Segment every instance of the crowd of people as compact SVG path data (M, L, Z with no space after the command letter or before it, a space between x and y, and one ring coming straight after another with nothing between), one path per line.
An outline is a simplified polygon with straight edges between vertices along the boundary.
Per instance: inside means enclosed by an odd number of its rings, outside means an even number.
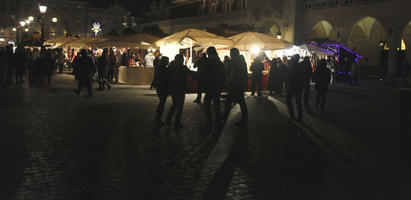
M188 87L187 76L192 75L198 83L198 93L194 103L201 103L202 97L202 93L205 93L203 106L206 118L206 124L205 131L209 131L220 128L226 121L234 104L238 103L241 110L241 119L234 124L241 126L246 126L248 122L248 112L245 100L245 93L248 89L248 76L247 65L244 58L236 48L230 49L230 56L225 57L224 61L221 61L214 47L209 47L205 53L201 55L194 65L197 71L190 71L184 64L183 55L177 54L173 61L169 62L169 58L165 56L156 58L157 62L154 63L155 74L153 85L156 89L159 100L155 121L159 125L165 125L172 126L174 116L174 125L176 129L182 128L181 117L184 105L185 94ZM326 95L331 79L331 72L327 65L326 59L320 60L317 65L313 68L308 57L304 58L300 63L300 55L293 55L289 61L287 57L279 58L275 58L269 62L270 67L269 74L268 88L271 94L282 95L284 90L286 94L286 101L289 111L291 119L299 122L303 122L303 105L309 109L310 84L313 79L317 93L315 106L324 109L326 101ZM251 80L251 95L256 95L261 96L263 78L264 64L268 58L263 54L261 54L254 59L250 69L252 73ZM169 95L172 97L172 104L164 123L162 120L166 100ZM220 103L221 95L225 90L227 93L224 109L221 109ZM297 105L298 116L295 118L294 105ZM211 108L212 103L214 108Z
M60 60L63 59L64 61L64 55L62 50L56 49L45 49L44 47L40 49L34 48L26 48L19 46L13 50L13 46L10 45L5 47L0 47L0 85L4 85L19 84L26 82L23 78L24 74L28 73L28 81L30 85L48 84L49 86L51 83L52 75L60 65L62 65Z

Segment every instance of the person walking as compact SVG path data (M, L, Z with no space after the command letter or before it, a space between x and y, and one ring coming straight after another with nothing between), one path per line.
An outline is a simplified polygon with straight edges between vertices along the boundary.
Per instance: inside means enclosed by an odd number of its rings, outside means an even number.
M47 84L50 85L51 83L51 78L53 74L56 69L56 61L53 57L53 51L49 49L50 50L47 50L44 62L45 62L45 66L44 64L45 70L45 75L47 79Z
M91 81L93 76L96 71L95 65L93 63L92 59L87 55L87 51L83 48L80 52L81 57L79 58L78 65L78 79L79 77L78 85L77 89L72 90L78 95L79 95L83 87L87 87L88 94L87 97L89 97L93 96L92 91L92 86Z
M202 95L202 94L204 91L204 68L207 62L207 55L204 53L203 52L200 59L196 61L193 67L196 68L197 68L197 72L195 75L198 84L197 91L197 97L193 102L197 103L201 103Z
M263 59L261 56L257 56L252 64L250 68L250 71L252 71L251 90L251 95L254 96L256 87L257 87L257 92L258 96L262 96L261 95L263 76L262 72L263 72L265 68L263 63Z
M299 62L299 55L297 54L292 57L290 62L286 76L287 78L287 88L286 103L288 107L289 113L291 120L295 120L295 115L293 105L292 98L295 98L295 103L297 107L298 113L298 117L297 121L302 123L303 122L303 118L302 95L302 91L304 87L305 81L304 76L305 78L305 73L303 68Z
M303 95L303 99L304 103L303 105L307 108L309 108L310 104L309 102L310 92L310 88L311 88L310 84L312 76L312 68L311 64L310 59L307 55L301 63L302 68L303 66L304 74L304 80Z
M153 87L156 88L157 95L160 101L158 105L156 115L154 120L157 124L158 125L164 125L164 122L161 120L162 118L163 113L166 101L168 94L168 82L169 76L167 67L169 63L169 58L165 56L163 56L155 68L154 74Z
M169 75L168 86L168 92L172 98L172 105L169 110L166 120L166 124L171 127L172 119L175 115L174 125L175 129L180 129L184 126L181 123L181 119L185 98L185 93L187 89L188 85L187 81L189 70L184 64L184 58L182 54L177 54L174 59L169 65L168 70Z
M110 83L112 83L115 77L115 71L114 73L117 63L117 59L112 48L110 48L110 53L108 59L108 70L107 81Z
M15 61L15 70L16 68L15 77L16 83L24 83L23 76L25 72L26 62L26 54L23 47L19 46L16 50L15 57L14 55Z
M208 57L203 71L204 77L204 90L205 92L204 107L206 118L206 126L205 131L208 132L212 130L213 126L212 114L211 107L211 102L213 102L214 108L214 128L217 129L221 128L221 114L220 101L221 93L224 88L226 73L224 64L221 61L215 48L216 47L209 47L207 50Z
M63 73L65 61L65 56L62 49L58 49L57 54L57 66L58 64L59 73Z
M227 90L228 94L227 96L224 114L224 121L227 120L232 107L232 103L238 103L241 109L241 119L234 124L246 126L248 122L248 110L245 102L244 93L248 87L248 78L247 65L245 61L241 58L239 50L236 48L232 48L230 51L230 55L231 59L227 63Z
M331 79L331 71L327 68L326 64L326 60L322 59L321 59L318 64L317 69L315 73L315 88L317 92L316 101L316 105L317 109L320 105L322 110L323 109L324 109L326 101L326 96Z
M77 80L78 80L78 66L79 68L78 64L80 56L80 52L77 52L77 53L73 60L71 64L72 66L72 70L73 68L72 74L74 75L74 79Z
M97 65L98 67L98 82L99 86L97 90L104 90L107 85L107 89L108 91L111 87L107 81L106 79L107 77L108 62L107 55L107 49L104 49L102 54L98 59Z

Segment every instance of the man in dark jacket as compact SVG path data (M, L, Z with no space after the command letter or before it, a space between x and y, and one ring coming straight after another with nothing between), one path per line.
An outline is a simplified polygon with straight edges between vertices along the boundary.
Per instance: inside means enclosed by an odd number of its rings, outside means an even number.
M197 72L195 76L197 80L198 85L197 90L197 96L196 100L193 101L196 103L201 103L202 93L204 89L204 73L203 73L205 65L207 61L207 55L204 53L203 53L200 59L195 62L194 67L195 68L197 68Z
M208 56L206 64L204 68L204 87L205 93L204 108L206 116L207 123L206 124L206 130L207 132L212 130L213 125L212 121L211 102L213 102L214 107L215 121L214 126L216 129L221 127L221 116L220 99L221 93L224 88L226 73L224 64L221 61L215 48L216 47L208 47L207 52Z
M181 123L181 117L183 109L185 98L185 93L188 87L187 78L189 73L189 69L184 64L184 58L182 54L177 54L174 60L169 64L168 71L169 75L168 86L168 92L172 98L172 106L171 106L167 116L166 123L169 126L171 126L171 121L176 111L177 111L174 124L176 129L179 129L183 127Z
M81 56L78 61L78 76L79 80L78 85L78 89L76 90L72 90L78 95L79 95L81 90L83 87L87 87L88 94L87 97L91 97L92 95L92 89L91 80L93 76L93 75L96 71L95 66L93 63L92 59L87 55L87 51L83 48L80 52Z
M247 65L240 55L238 48L232 48L230 52L231 59L227 63L227 70L228 87L227 85L228 92L225 109L224 116L224 121L228 118L231 108L233 101L239 104L241 109L242 117L240 121L236 122L236 125L247 125L248 116L248 112L244 97L244 93L248 86L248 80Z
M310 87L310 83L312 76L312 69L310 59L308 56L306 56L301 64L303 68L304 72L304 78L303 97L304 105L307 109L309 106Z
M167 67L169 63L169 58L165 56L163 57L162 57L157 65L154 70L154 74L153 87L155 87L160 102L159 103L157 109L156 115L154 120L157 124L158 125L164 125L164 124L161 119L162 119L162 116L164 109L168 93L168 87L169 83L168 82L169 76Z
M320 60L315 74L315 83L316 83L315 87L317 91L316 104L317 109L320 105L322 110L323 108L324 110L326 100L326 96L328 89L329 84L331 80L331 73L329 69L328 69L326 65L326 62L324 59Z
M287 90L286 101L291 119L294 120L295 116L293 106L292 98L295 97L295 104L297 105L298 115L298 120L299 122L303 122L303 117L302 96L302 91L304 87L305 81L304 77L305 77L304 69L303 68L299 62L298 64L299 56L300 55L294 55L291 59L288 71L286 77L287 75L288 88Z
M263 72L265 68L264 67L263 60L262 56L259 56L255 58L250 68L250 71L252 71L252 78L251 89L252 93L251 93L254 97L255 91L256 86L257 88L257 90L258 96L262 96L261 95L263 76L262 72Z
M107 77L108 65L107 53L107 49L104 49L102 54L98 59L98 78L99 88L96 90L104 90L105 88L106 85L107 87L108 91L111 87L107 81Z

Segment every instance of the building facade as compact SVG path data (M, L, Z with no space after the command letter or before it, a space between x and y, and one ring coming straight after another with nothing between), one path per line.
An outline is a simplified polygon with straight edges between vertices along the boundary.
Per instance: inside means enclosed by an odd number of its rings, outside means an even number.
M40 34L43 26L43 31L44 39L47 39L58 36L71 35L85 36L94 34L92 30L94 23L99 23L101 30L98 35L106 34L113 30L121 34L123 28L122 24L127 13L124 9L116 4L111 7L106 9L89 7L85 2L80 1L58 0L45 0L41 1L29 0L2 0L0 3L0 42L6 43L9 41L20 41L26 38L30 37L36 33ZM39 10L39 4L47 6L46 13L42 14ZM22 21L27 21L23 27L20 23ZM32 21L28 20L32 16Z
M379 66L381 50L389 50L389 73L394 73L398 61L395 57L397 50L406 50L408 45L411 49L411 16L409 12L411 5L411 0L175 0L168 4L163 1L153 4L147 15L148 22L141 24L142 27L155 25L168 34L190 27L202 29L209 29L215 27L219 27L223 24L231 26L243 26L264 33L274 35L281 33L283 39L297 44L314 40L325 40L342 43L350 48L355 49L365 58L365 65L374 66Z

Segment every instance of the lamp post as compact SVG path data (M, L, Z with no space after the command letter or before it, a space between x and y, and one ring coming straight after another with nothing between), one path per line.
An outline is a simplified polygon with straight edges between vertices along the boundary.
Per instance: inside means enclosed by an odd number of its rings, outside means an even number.
M41 32L41 40L43 43L44 39L44 23L43 16L46 12L47 10L47 6L39 4L38 3L39 7L39 10L41 14L39 20L40 20Z

